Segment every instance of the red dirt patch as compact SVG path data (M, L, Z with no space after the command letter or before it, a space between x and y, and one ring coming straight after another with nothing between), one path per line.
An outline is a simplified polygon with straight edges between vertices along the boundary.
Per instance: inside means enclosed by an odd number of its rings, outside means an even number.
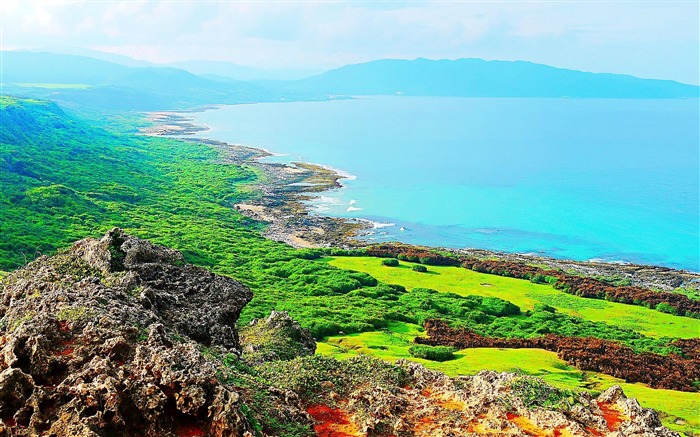
M591 427L586 427L586 430L591 436L598 437L602 436L603 434L595 429Z
M317 423L314 427L317 437L355 437L360 435L357 429L350 421L346 412L340 409L336 409L323 405L312 405L307 408L307 411Z
M179 427L177 431L177 437L202 437L208 435L202 428L195 424L187 424Z
M549 434L531 422L528 418L514 414L509 412L507 415L507 420L515 425L525 433L526 435L534 437L548 437Z
M69 340L65 340L57 342L59 346L63 347L59 349L54 352L54 356L68 356L73 354L74 350L75 340L71 339Z
M611 431L616 431L619 427L622 422L627 419L618 408L614 405L608 402L598 402L597 404L603 415L603 417L610 432Z
M68 356L73 354L74 350L74 348L72 347L67 347L65 348L54 352L55 357L56 356Z

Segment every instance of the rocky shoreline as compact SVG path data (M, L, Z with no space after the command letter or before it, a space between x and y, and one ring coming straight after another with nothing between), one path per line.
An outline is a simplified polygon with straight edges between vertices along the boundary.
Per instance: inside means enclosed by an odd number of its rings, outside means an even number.
M141 133L145 135L176 137L181 140L207 144L222 152L222 162L237 164L244 163L261 171L265 176L265 181L255 186L261 194L259 198L234 206L238 211L251 218L268 223L264 236L276 241L284 242L298 248L331 247L356 248L366 246L366 243L355 238L363 232L372 228L371 222L365 220L343 219L316 215L311 212L308 203L316 194L330 190L341 188L343 176L332 170L320 165L298 162L287 164L262 162L261 159L273 155L267 151L242 145L201 138L194 138L190 136L209 129L195 125L192 119L172 112L149 113L148 119L153 126L142 129Z
M248 217L268 223L264 236L276 241L284 242L298 248L329 247L352 249L370 246L374 243L358 239L374 227L369 220L337 218L317 215L312 212L309 203L317 193L341 188L343 176L334 170L315 164L296 162L290 164L268 163L260 160L272 154L267 151L238 144L230 144L220 141L191 137L209 129L195 124L193 119L173 112L150 113L148 119L153 126L140 131L147 135L186 137L179 139L207 144L223 152L225 162L250 165L260 170L266 177L265 181L256 186L262 194L260 198L236 205L236 209ZM542 266L584 276L614 278L636 286L667 291L681 287L700 291L700 273L659 266L586 261L565 260L526 254L500 252L483 249L470 248L458 249L411 246L420 250L434 250L481 259L490 259Z

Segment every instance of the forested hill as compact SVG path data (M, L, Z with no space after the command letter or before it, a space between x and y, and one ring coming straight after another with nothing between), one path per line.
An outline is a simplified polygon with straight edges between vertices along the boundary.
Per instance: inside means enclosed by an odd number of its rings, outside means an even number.
M617 74L599 74L558 68L529 62L489 61L478 59L438 60L419 59L413 60L396 60L386 59L359 64L349 65L291 84L292 88L298 91L337 94L360 95L395 94L426 96L501 97L571 97L594 98L690 98L699 96L700 87L666 80L652 80Z
M72 107L97 110L167 110L192 107L209 104L229 104L268 101L277 101L286 94L280 91L272 91L258 85L234 80L223 82L207 79L177 68L165 67L131 67L83 56L36 52L12 51L2 51L4 92L24 97L47 98Z

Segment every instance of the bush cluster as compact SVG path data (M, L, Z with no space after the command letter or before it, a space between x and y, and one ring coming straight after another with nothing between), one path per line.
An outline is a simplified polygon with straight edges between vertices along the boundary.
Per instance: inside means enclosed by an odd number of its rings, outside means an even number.
M413 345L407 350L412 357L442 362L454 359L455 358L454 353L457 350L453 347L441 346Z

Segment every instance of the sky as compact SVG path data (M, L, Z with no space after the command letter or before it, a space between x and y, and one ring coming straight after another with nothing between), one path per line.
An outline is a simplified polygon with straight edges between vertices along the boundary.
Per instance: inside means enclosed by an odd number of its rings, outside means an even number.
M404 2L398 1L133 1L0 0L0 49L9 50L63 46L88 48L160 63L197 59L224 61L268 69L324 70L350 64L385 58L411 59L421 57L434 59L474 57L492 60L522 60L593 72L624 73L646 78L670 79L695 84L700 83L700 14L698 1L421 1Z

